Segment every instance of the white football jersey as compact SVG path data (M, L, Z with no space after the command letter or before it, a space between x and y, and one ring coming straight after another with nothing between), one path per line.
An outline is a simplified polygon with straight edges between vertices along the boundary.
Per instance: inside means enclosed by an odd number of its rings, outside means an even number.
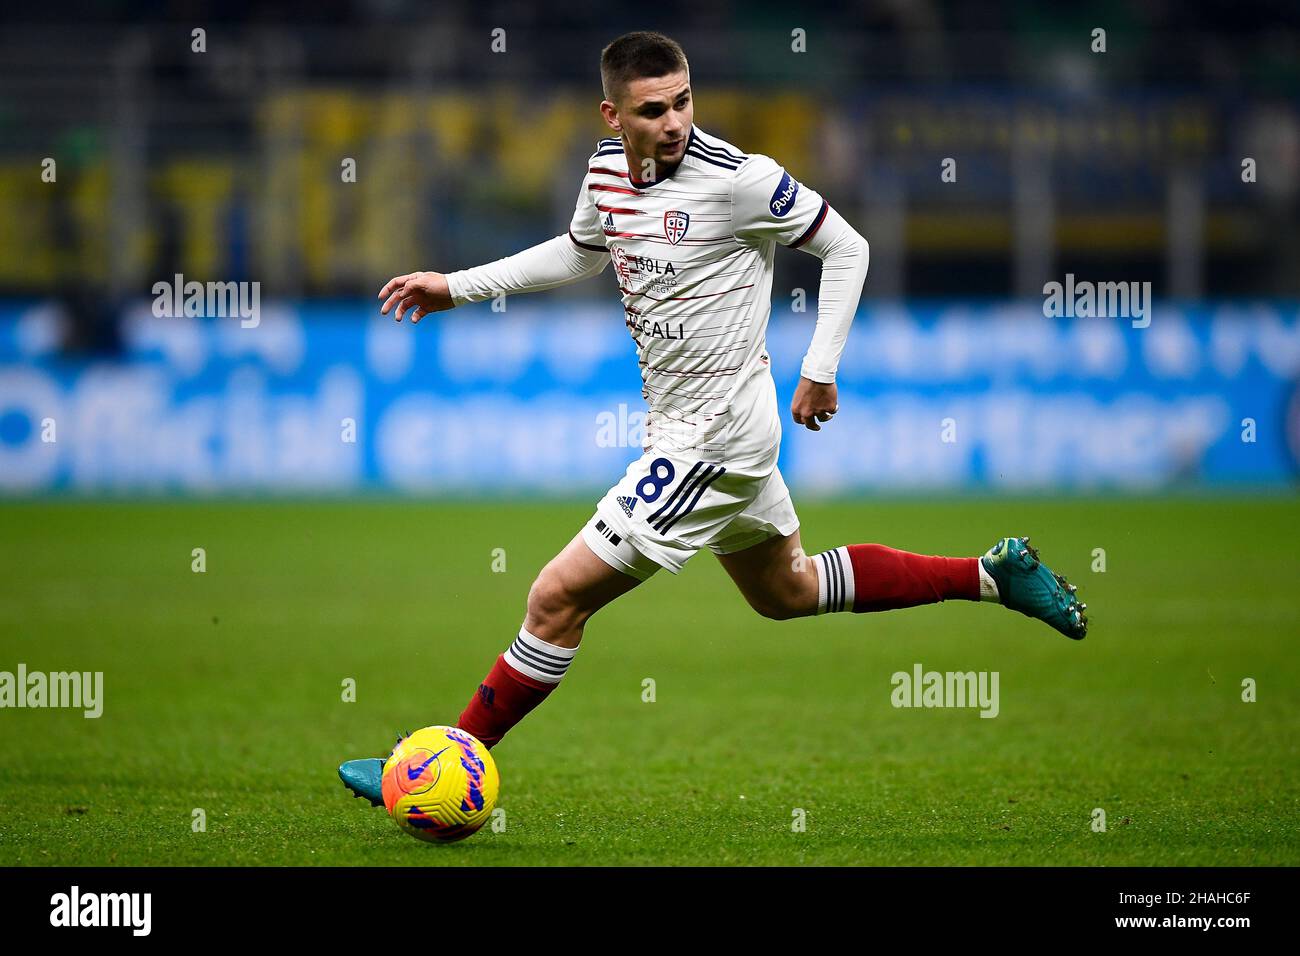
M610 251L623 302L626 323L636 344L647 405L646 448L695 453L710 460L740 461L767 456L780 439L780 425L765 339L769 313L775 244L798 247L812 236L826 217L828 206L820 194L798 182L770 157L743 152L693 125L681 163L671 175L654 182L639 182L640 170L630 170L620 139L601 140L591 157L568 234L582 248Z

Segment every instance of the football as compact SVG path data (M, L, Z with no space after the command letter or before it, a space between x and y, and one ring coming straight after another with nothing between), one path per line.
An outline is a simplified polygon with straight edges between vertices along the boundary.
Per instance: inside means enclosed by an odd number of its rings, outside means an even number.
M485 823L494 809L499 789L499 774L488 749L477 739L465 731L450 726L430 726L401 739L385 763L382 780L382 794L386 809L401 829L419 839L431 842L452 842L471 836Z

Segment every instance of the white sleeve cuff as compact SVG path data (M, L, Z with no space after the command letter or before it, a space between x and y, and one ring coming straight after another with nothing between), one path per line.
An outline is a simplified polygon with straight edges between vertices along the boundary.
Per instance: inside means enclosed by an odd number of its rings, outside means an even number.
M800 249L823 260L818 299L818 317L812 340L801 367L801 375L813 381L827 384L834 383L837 369L859 301L869 262L869 246L866 240L831 207L820 227Z

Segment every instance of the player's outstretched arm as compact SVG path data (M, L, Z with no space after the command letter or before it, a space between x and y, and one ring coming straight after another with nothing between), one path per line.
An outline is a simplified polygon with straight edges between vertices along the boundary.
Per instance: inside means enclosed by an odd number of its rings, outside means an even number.
M455 304L450 293L446 275L435 272L418 272L405 275L397 276L389 280L377 296L385 300L380 312L385 315L395 307L395 320L400 322L406 313L410 313L412 323L417 323L424 314L452 309Z
M752 153L739 167L732 184L732 226L735 237L742 242L775 242L813 254L822 259L816 328L801 367L801 378L791 406L793 421L815 431L838 410L835 374L856 309L867 270L869 251L867 241L842 218L820 194L798 182L769 156Z
M792 417L795 422L816 431L839 410L835 375L859 301L869 262L869 245L865 239L828 205L821 226L798 248L823 259L818 299L818 318L812 340L801 367L801 378L792 401Z
M566 233L506 258L484 265L448 274L421 272L391 279L379 294L380 299L387 297L381 312L386 315L396 305L395 317L398 322L408 312L413 322L430 312L443 311L465 303L483 301L499 295L541 291L561 286L598 274L609 262L609 252L581 247Z

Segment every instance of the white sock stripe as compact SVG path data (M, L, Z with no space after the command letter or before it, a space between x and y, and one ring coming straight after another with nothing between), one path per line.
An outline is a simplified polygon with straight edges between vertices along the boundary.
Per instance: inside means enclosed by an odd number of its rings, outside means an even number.
M557 678L562 677L567 669L566 665L557 665L536 656L517 641L511 645L507 653L508 657L527 663L535 669L553 676Z
M837 569L833 553L828 551L819 554L827 581L827 597L825 611L829 613L837 612L840 608L840 604L842 588L842 581Z
M838 548L831 552L836 569L838 585L838 604L836 610L842 612L845 608L845 575L842 557Z
M980 601L986 601L1000 603L1000 596L996 582L985 568L982 559L977 559L977 563L980 585Z
M565 664L573 659L577 652L577 648L566 648L551 644L540 639L521 627L517 640L530 650L545 657L555 659L558 663Z
M839 612L842 589L842 583L834 557L834 551L824 553L824 559L828 572L829 579L828 612Z
M844 610L844 590L845 586L844 575L844 555L840 554L840 549L838 548L830 552L835 558L835 571L840 579L840 606L835 608L838 612Z
M855 593L853 570L847 546L841 546L835 550L842 578L841 610L852 611L854 603Z
M544 642L521 627L519 635L506 651L504 656L511 667L532 678L546 683L557 684L563 677L576 654L577 648L564 648Z
M851 563L848 559L847 547L843 546L814 556L818 559L818 614L851 610L853 605L854 585Z
M827 607L828 585L828 576L823 555L816 555L812 557L817 563L816 567L818 578L818 595L817 614L826 613Z

